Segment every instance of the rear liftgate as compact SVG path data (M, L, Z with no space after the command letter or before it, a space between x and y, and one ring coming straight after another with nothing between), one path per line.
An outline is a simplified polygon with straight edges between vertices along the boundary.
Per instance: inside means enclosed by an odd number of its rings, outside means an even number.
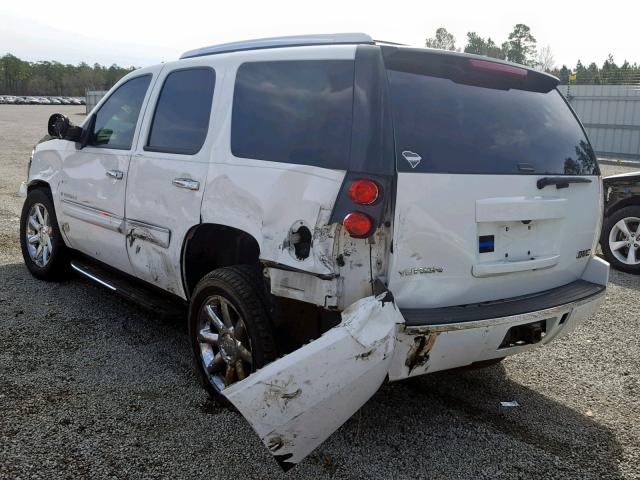
M386 378L394 347L396 326L404 322L390 292L376 296L367 297L354 303L343 312L341 323L316 340L262 368L245 379L226 388L222 393L243 415L283 469L288 470L301 461L334 432L373 396Z

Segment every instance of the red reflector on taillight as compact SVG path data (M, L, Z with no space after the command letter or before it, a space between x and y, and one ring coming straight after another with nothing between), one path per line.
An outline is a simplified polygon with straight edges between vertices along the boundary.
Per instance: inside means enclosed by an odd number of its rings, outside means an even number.
M369 205L374 203L378 199L379 193L379 189L376 183L370 180L361 179L353 182L350 187L348 193L350 198L356 203L363 205Z
M472 67L479 70L492 71L490 72L502 73L513 76L519 77L523 77L527 76L527 70L525 69L490 61L479 60L475 59L470 59L469 62Z
M351 212L343 219L343 225L352 238L365 238L373 231L373 223L370 217L366 214L359 212Z

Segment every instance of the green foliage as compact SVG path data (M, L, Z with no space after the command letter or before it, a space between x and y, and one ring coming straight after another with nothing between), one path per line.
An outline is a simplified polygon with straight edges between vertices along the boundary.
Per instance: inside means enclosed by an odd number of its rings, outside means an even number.
M578 61L573 71L563 64L561 68L556 68L551 48L547 46L542 48L538 55L536 40L527 25L517 24L509 35L508 39L499 48L490 37L485 39L475 32L467 32L467 42L463 52L507 60L543 70L554 75L559 78L562 84L640 84L640 65L626 61L620 66L616 64L611 53L600 68L594 61L587 66ZM569 75L576 74L576 80L569 81ZM441 30L446 31L443 27Z
M133 70L133 67L125 68L115 65L108 67L97 64L90 66L85 63L81 63L77 65L64 64L54 61L26 62L9 53L0 58L0 94L21 95L84 96L86 90L107 90L126 74Z
M556 69L550 72L559 78L562 84L593 84L597 85L602 84L640 84L640 67L637 63L631 64L625 60L622 66L617 66L611 53L600 68L593 62L586 68L579 59L573 72L564 65L560 69ZM569 75L574 72L576 76L576 81L569 81Z
M425 46L429 48L441 49L445 50L456 51L455 42L455 37L444 28L437 28L435 37L427 38L425 42Z
M536 40L531 33L530 28L524 24L517 24L509 35L508 40L502 44L502 49L507 60L524 65L531 66L536 66L537 62L536 57L537 52L536 47Z
M490 37L485 40L474 32L468 32L467 35L468 39L467 44L464 49L464 52L496 58L500 59L504 59L505 57L503 50L495 44L493 40Z

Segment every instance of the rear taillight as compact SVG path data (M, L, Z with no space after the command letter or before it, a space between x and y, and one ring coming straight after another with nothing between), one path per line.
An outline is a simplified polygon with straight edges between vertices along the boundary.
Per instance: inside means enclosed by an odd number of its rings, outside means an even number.
M371 180L361 179L353 182L350 187L348 193L350 198L356 203L362 205L370 205L376 202L379 196L379 189L377 184Z
M372 219L366 214L361 212L355 211L346 215L343 221L343 225L352 238L367 238L373 231L374 227Z

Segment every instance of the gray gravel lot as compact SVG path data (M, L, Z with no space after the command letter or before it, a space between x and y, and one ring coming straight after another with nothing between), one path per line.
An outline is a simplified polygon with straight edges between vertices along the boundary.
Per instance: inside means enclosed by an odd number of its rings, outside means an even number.
M383 387L366 405L300 466L284 475L240 415L213 404L196 382L184 321L161 319L79 278L56 284L34 280L23 265L18 246L18 222L22 199L15 194L24 174L31 146L45 133L47 116L61 110L79 123L83 107L12 106L0 104L0 478L440 478L640 478L640 277L613 272L605 306L572 336L537 350L508 359L501 365L474 372L437 374ZM521 407L509 409L499 407L499 401L517 400ZM606 166L605 174L626 169Z

